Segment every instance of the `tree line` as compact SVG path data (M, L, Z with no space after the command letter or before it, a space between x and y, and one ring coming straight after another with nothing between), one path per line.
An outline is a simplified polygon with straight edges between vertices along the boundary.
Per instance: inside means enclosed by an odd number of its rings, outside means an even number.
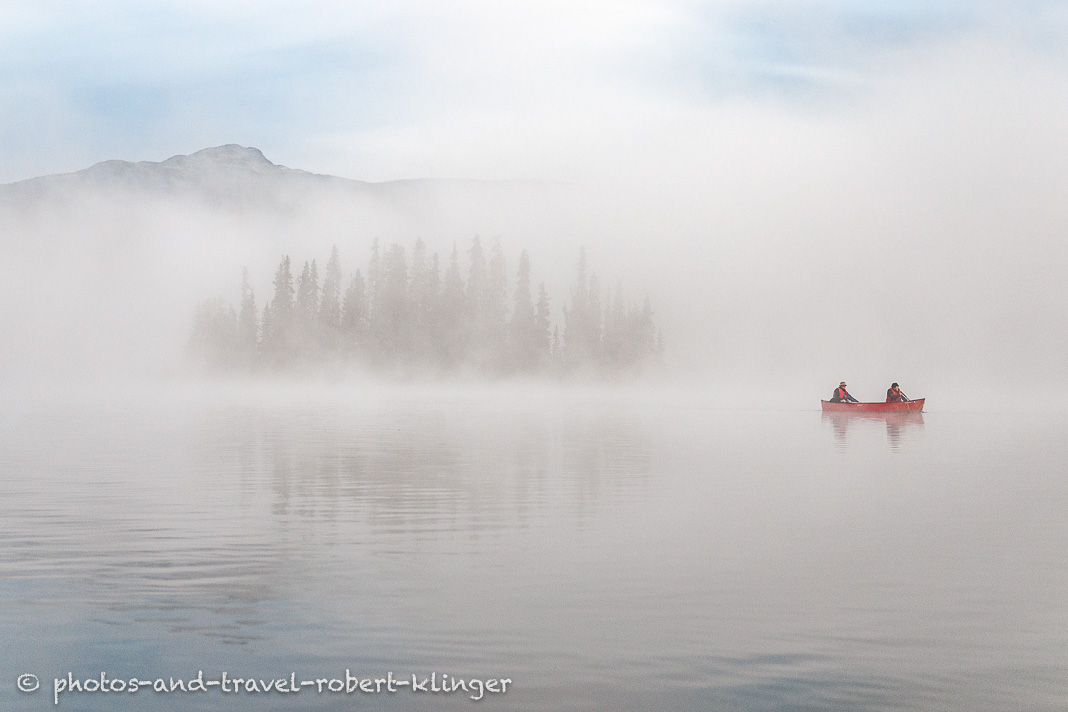
M455 245L446 266L418 240L410 252L394 243L383 252L375 240L368 265L345 279L337 246L333 247L322 276L314 259L296 274L289 256L284 256L274 273L272 298L259 310L247 269L243 271L238 308L220 298L203 300L195 307L188 347L198 363L210 369L233 372L277 371L281 372L353 366L376 371L448 373L463 372L492 376L636 373L662 359L663 345L648 298L641 304L625 305L621 287L610 300L602 292L597 276L589 271L585 249L579 250L576 275L563 311L563 331L551 321L551 300L542 282L534 292L528 253L521 252L514 282L510 281L504 254L496 240L487 252L476 235L466 253L465 270Z

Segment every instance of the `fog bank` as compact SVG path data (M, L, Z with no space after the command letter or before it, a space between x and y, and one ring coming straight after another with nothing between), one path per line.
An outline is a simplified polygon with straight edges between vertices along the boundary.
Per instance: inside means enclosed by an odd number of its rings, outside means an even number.
M10 272L2 287L0 366L6 380L79 382L125 378L174 378L184 372L184 347L195 302L218 295L235 302L242 268L267 276L283 254L324 264L334 243L349 268L365 263L374 240L410 246L419 238L445 259L455 243L462 251L474 235L500 240L512 271L522 248L562 309L581 245L607 293L622 285L629 296L649 295L664 333L668 378L697 383L761 383L778 392L795 389L827 391L840 380L877 384L898 380L912 393L985 384L1061 391L1068 364L1068 314L1064 289L1068 211L1060 197L1068 183L1068 71L1049 58L985 36L900 54L896 67L858 92L815 104L741 100L700 108L647 101L633 117L621 117L574 150L583 163L563 181L406 181L376 185L284 169L257 153L230 148L172 164L106 164L78 174L0 186L0 248ZM272 285L252 284L261 305Z

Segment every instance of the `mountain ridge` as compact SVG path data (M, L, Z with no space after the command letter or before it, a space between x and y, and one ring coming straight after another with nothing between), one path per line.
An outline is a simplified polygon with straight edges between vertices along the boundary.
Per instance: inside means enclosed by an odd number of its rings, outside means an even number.
M375 182L313 172L277 164L269 160L260 149L231 143L202 149L189 154L177 154L161 161L129 161L121 159L108 159L76 171L37 176L0 184L0 193L56 184L70 184L86 179L93 179L113 185L124 183L133 188L141 180L148 186L161 183L173 188L183 179L195 178L197 171L212 171L227 174L232 178L242 174L248 177L282 177L357 188L413 186L427 184L481 186L487 185L541 187L562 185L560 181L529 179L468 179L420 177Z

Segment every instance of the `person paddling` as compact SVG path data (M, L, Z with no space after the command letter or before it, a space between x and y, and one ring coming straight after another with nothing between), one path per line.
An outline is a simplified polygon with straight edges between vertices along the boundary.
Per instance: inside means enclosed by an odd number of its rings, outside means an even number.
M908 402L910 399L905 396L901 391L898 383L894 382L887 391L886 400L887 403L896 402Z
M846 389L846 384L843 380L835 390L829 402L837 402L858 403L859 401L849 394Z

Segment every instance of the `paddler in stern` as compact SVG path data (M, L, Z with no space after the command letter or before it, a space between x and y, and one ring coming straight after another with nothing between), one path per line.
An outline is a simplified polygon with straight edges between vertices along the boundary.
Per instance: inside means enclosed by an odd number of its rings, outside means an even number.
M835 390L830 402L836 402L858 403L859 401L849 394L846 389L846 382L842 381Z

